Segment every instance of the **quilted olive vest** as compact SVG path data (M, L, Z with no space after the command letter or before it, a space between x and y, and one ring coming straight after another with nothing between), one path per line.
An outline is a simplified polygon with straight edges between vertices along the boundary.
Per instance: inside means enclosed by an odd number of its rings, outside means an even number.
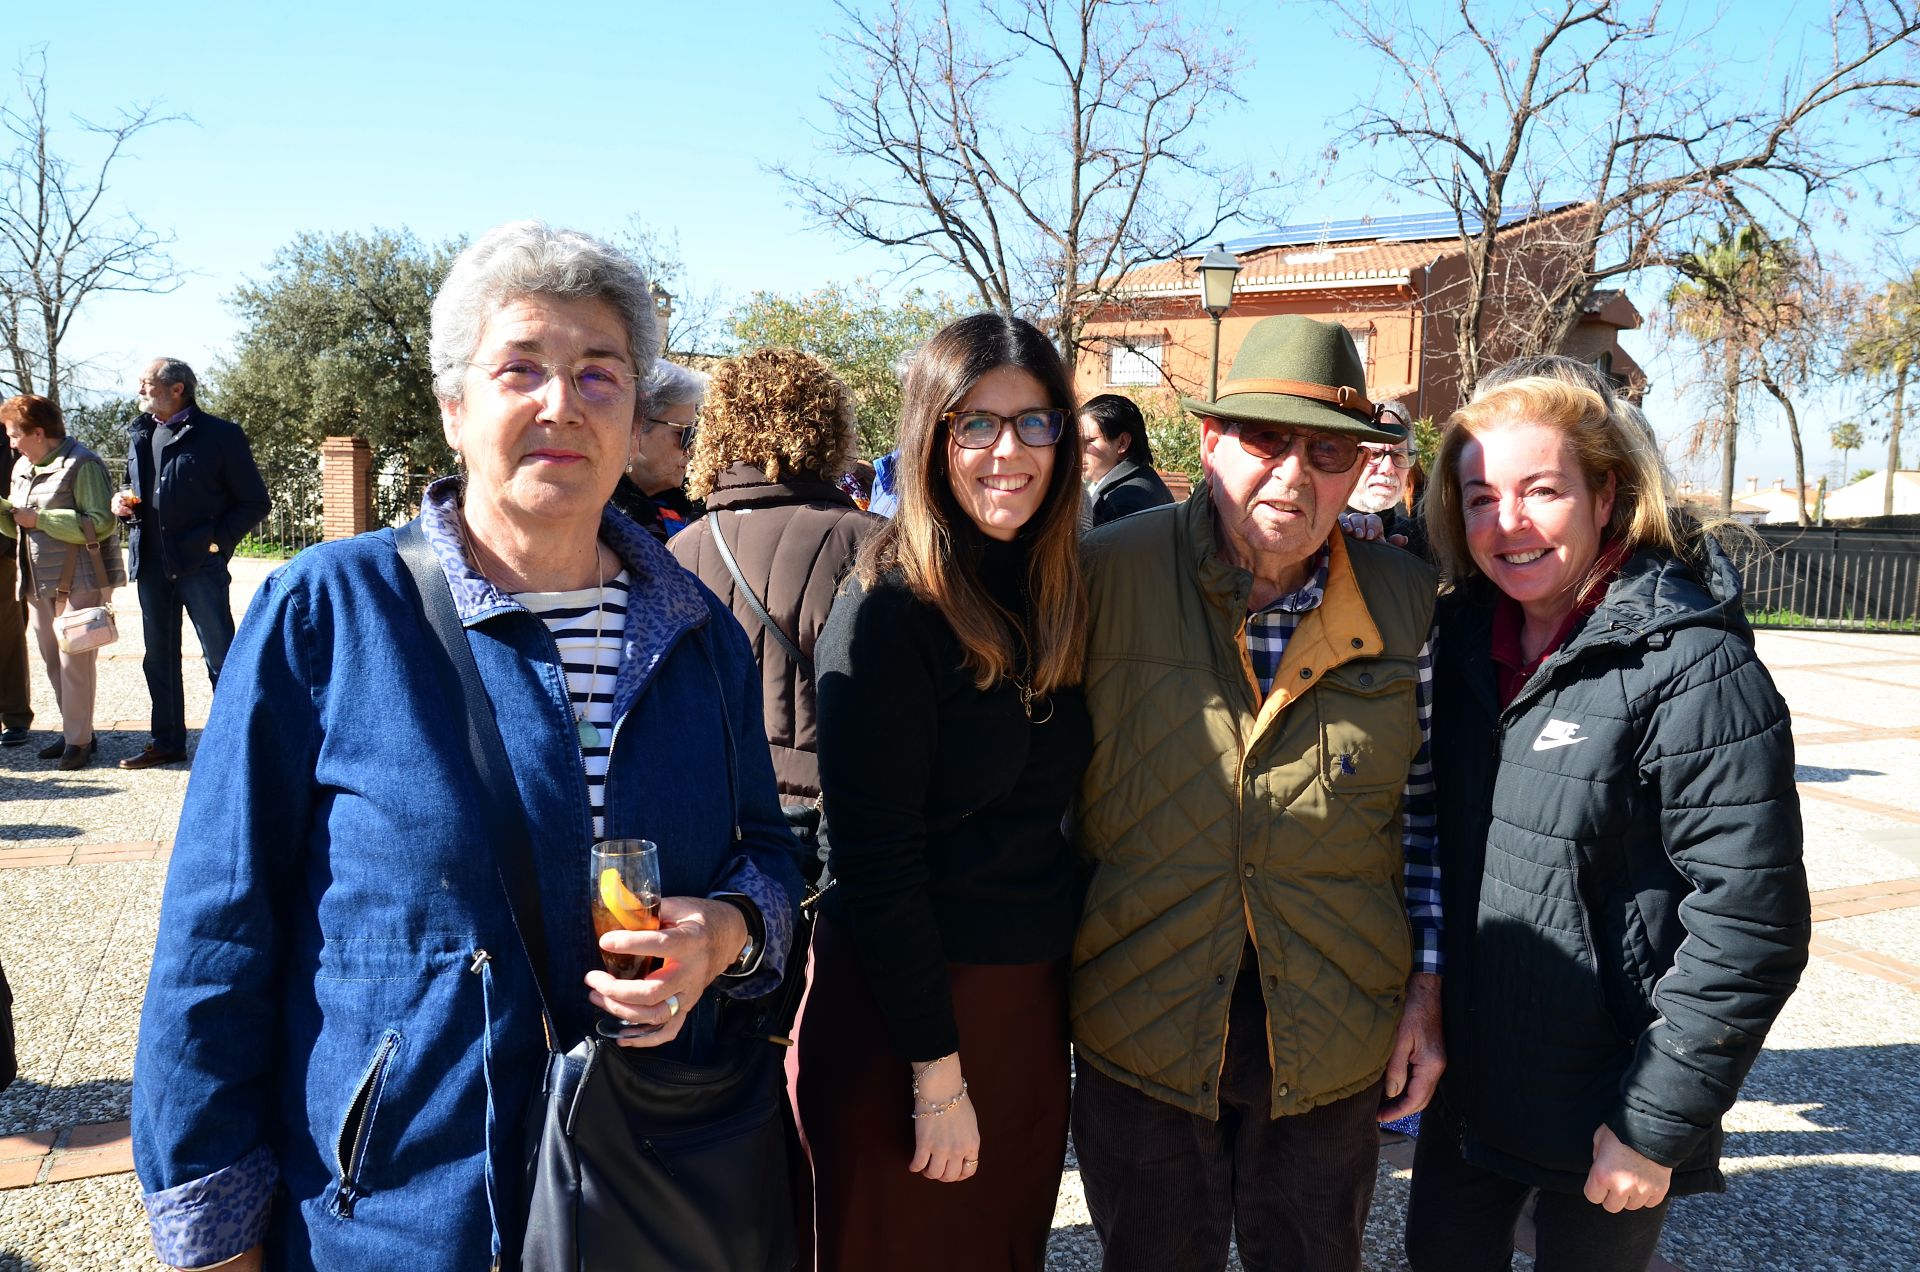
M69 557L76 559L72 590L82 593L125 585L127 578L117 524L110 516L96 531L106 578L98 578L93 555L84 545L71 545L41 530L24 532L26 552L20 556L19 599L50 598L56 594ZM16 461L11 479L10 497L15 506L49 510L75 509L74 484L84 464L101 465L98 455L68 436L43 466L37 466L23 456Z
M1403 549L1334 538L1326 599L1301 619L1264 701L1245 654L1243 631L1252 576L1216 557L1210 499L1203 484L1187 502L1117 521L1088 539L1092 615L1085 688L1097 742L1078 808L1081 848L1096 864L1073 957L1070 1009L1081 1061L1166 1103L1216 1119L1231 992L1250 935L1267 1009L1273 1116L1297 1113L1366 1089L1384 1070L1411 966L1411 937L1403 903L1401 805L1407 770L1417 751L1416 657L1431 625L1436 581L1431 569Z

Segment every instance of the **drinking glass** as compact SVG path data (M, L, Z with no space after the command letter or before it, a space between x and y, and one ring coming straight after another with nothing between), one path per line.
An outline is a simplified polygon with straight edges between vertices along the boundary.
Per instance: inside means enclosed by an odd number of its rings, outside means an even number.
M649 840L601 840L591 852L590 907L596 939L612 930L647 931L659 929L660 878L657 846ZM617 953L601 949L601 956L607 972L619 979L640 979L650 975L660 964L658 957ZM612 1018L598 1023L601 1035L613 1038L628 1025Z

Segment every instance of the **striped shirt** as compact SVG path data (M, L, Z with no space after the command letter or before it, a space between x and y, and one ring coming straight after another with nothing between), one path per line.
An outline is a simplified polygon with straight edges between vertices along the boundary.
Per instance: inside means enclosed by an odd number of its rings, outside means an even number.
M614 688L622 653L630 578L624 568L604 586L557 592L521 592L512 598L544 621L556 643L579 725L577 729L589 795L594 840L604 836L605 785L614 725Z
M1415 971L1438 974L1442 971L1440 877L1437 846L1437 817L1430 747L1433 664L1433 636L1430 632L1417 657L1416 701L1420 737L1417 753L1409 768L1403 796L1403 835L1405 903L1413 935ZM1283 595L1248 618L1245 634L1248 655L1263 697L1270 693L1287 645L1303 615L1323 601L1330 568L1331 549L1324 547L1310 560L1307 581L1299 590Z

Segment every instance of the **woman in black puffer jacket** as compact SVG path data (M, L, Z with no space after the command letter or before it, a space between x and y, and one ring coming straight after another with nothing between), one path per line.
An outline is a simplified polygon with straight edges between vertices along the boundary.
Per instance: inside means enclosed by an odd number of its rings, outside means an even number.
M1548 366L1548 373L1497 380L1452 417L1424 506L1435 550L1454 590L1441 601L1434 684L1434 748L1447 923L1445 1006L1448 1068L1419 1138L1406 1236L1416 1271L1508 1268L1517 1216L1535 1189L1539 1270L1645 1268L1673 1195L1720 1189L1721 1122L1807 960L1809 911L1788 713L1754 649L1732 564L1696 523L1669 508L1669 483L1643 419L1581 376Z

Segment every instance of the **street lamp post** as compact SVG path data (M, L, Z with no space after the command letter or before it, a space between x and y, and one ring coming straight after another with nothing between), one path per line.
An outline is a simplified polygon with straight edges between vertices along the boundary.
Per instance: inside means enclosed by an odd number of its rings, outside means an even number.
M1219 358L1220 321L1231 305L1234 280L1241 267L1236 258L1224 249L1224 244L1218 243L1201 259L1198 268L1201 280L1202 306L1212 319L1212 332L1207 401L1217 401Z

